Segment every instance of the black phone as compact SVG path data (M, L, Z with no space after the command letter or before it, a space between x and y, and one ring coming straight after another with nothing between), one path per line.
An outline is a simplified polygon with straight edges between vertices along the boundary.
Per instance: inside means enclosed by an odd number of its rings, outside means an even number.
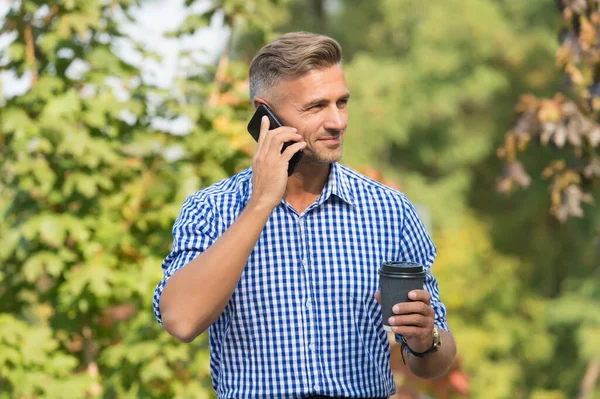
M257 108L247 127L248 131L256 141L258 141L262 117L266 115L269 119L270 124L268 130L272 130L283 125L271 110L265 104L260 104ZM292 156L289 162L288 169L288 176L292 175L299 162L304 152L300 150ZM294 141L284 143L281 152L285 151L286 148L295 143Z

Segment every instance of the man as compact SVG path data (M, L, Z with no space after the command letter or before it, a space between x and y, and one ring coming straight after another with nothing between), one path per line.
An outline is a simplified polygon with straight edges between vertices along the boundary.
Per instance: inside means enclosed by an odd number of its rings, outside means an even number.
M390 366L390 346L383 325L378 289L378 269L383 261L400 260L420 263L427 268L426 289L411 292L411 302L396 305L391 323L398 342L405 342L409 367L418 377L433 378L447 373L455 354L455 345L445 321L445 307L439 299L437 283L429 271L437 251L407 196L339 164L348 119L347 104L350 96L341 65L341 50L338 43L329 37L301 32L285 34L260 50L250 65L250 95L255 108L264 103L281 119L284 127L269 130L268 119L264 118L252 167L188 197L173 228L174 246L162 265L166 277L158 284L154 298L155 315L169 333L186 343L209 329L213 386L219 398L300 398L311 397L386 398L394 394L395 387ZM288 160L300 149L305 152L295 172L288 178ZM295 142L281 153L284 142Z

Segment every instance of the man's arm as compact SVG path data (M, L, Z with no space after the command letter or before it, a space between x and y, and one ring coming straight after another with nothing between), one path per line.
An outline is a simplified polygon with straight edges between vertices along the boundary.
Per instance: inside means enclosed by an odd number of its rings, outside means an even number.
M238 283L247 261L271 212L270 208L260 207L250 202L226 232L205 251L172 275L166 284L161 294L159 304L163 325L167 331L182 342L190 342L207 329L220 315L231 297L234 290Z
M441 347L439 351L424 357L410 356L408 358L408 364L412 373L421 378L428 379L434 379L446 375L453 363L456 353L456 347L455 342L451 333L443 329L439 329L442 341ZM431 346L432 340L429 344L423 351L427 350Z
M231 297L240 279L247 261L272 211L279 203L284 194L287 183L287 170L289 161L294 154L306 146L296 129L288 127L282 127L269 131L269 120L264 116L261 126L261 130L257 148L253 161L253 192L249 202L233 224L210 246L194 259L171 275L166 282L158 300L158 305L163 325L168 332L181 341L190 342L207 329L220 316ZM297 141L282 153L283 142Z
M394 315L388 321L394 333L403 335L410 349L415 352L420 353L427 351L433 345L433 330L435 314L430 302L431 296L426 290L413 290L408 294L411 301L394 305L393 310ZM456 345L451 333L442 328L438 328L443 342L438 351L421 358L413 355L408 356L408 364L412 373L421 378L428 379L434 379L444 376L453 364L456 353ZM380 292L376 291L375 297L380 304Z
M410 301L397 304L392 309L394 315L390 318L389 323L398 340L403 337L410 348L413 352L421 353L431 348L433 341L433 331L434 323L438 326L442 340L441 348L437 352L429 354L422 358L410 354L408 362L410 370L417 376L428 379L440 377L446 374L452 365L456 352L455 342L445 322L446 310L439 297L439 291L437 281L431 273L431 268L435 260L437 252L436 248L424 225L420 219L414 207L407 197L403 195L402 200L403 217L402 226L402 238L400 242L401 259L421 264L427 272L424 283L424 289L411 291L409 295Z

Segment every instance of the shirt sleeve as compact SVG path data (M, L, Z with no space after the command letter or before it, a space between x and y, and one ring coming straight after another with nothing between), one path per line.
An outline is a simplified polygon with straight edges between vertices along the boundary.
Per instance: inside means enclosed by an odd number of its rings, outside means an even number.
M153 299L153 307L155 316L159 324L162 325L162 318L160 313L159 304L160 297L168 280L173 274L211 246L218 237L218 230L217 221L209 203L205 198L200 198L198 194L193 194L186 199L183 204L179 215L175 222L172 230L173 240L172 250L162 262L162 267L164 275L163 279L158 283L155 289Z
M449 331L449 328L446 322L446 308L439 296L439 290L437 281L430 271L437 255L436 248L423 223L419 217L412 203L403 194L403 221L401 239L401 260L418 263L424 266L426 273L424 288L431 294L431 304L435 314L435 318L434 322L439 328ZM395 338L397 342L401 342L402 338L401 334L395 334Z

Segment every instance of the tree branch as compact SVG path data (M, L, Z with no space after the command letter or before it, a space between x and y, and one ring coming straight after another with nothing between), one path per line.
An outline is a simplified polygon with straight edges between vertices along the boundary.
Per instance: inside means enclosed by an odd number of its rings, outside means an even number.
M29 21L25 23L24 32L24 37L26 44L26 59L30 69L32 80L31 85L32 87L37 83L38 79L38 73L36 64L35 49L32 31L31 22Z
M51 9L47 16L45 17L44 18L44 22L47 24L51 22L54 17L58 14L59 9L58 5L55 4Z
M137 220L141 210L142 204L146 197L147 188L151 185L154 174L159 165L159 157L155 157L151 165L147 170L142 173L142 187L140 196L134 204L132 211L132 215L126 222L126 230L129 231L134 223L138 221Z
M586 371L583 378L581 382L580 391L578 399L590 399L590 395L592 394L599 376L600 376L600 361L596 360L591 360L588 364Z
M215 81L210 95L208 101L208 106L213 107L217 105L219 101L219 96L221 88L226 78L226 73L229 61L229 55L233 45L235 31L234 33L235 18L232 22L230 27L231 31L230 35L227 41L226 47L224 51L219 60L215 76Z
M86 317L84 317L84 325L82 330L83 340L83 349L84 363L87 373L91 376L94 381L90 389L89 394L92 396L98 396L102 391L102 386L98 383L99 369L95 357L95 349L93 339L93 334Z
M220 57L215 76L215 80L208 102L208 107L213 107L217 105L221 88L226 77L226 72L229 60L229 56L227 52L224 52Z

